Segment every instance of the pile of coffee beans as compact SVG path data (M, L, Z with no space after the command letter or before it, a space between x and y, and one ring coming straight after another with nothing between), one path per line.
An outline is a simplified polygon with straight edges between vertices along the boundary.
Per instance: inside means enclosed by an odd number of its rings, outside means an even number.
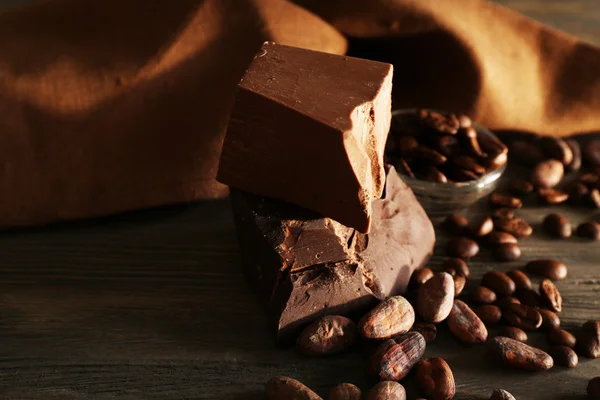
M391 130L386 145L386 158L389 163L395 165L397 170L408 177L442 183L464 182L478 179L492 170L499 168L507 162L508 148L500 141L477 131L469 117L465 115L446 114L427 110L420 110L412 114L393 117Z

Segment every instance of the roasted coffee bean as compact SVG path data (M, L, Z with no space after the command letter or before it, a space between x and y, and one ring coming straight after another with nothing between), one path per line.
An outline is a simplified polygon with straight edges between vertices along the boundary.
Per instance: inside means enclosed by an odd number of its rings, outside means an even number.
M435 148L442 154L447 157L450 157L459 154L461 150L459 141L456 136L451 136L448 135L444 136L440 136L435 139Z
M577 236L595 241L600 240L600 223L595 222L591 221L580 224L577 228L576 232Z
M573 348L576 346L576 337L572 334L565 330L561 329L553 329L548 332L547 338L549 342L556 345L561 345L566 347Z
M528 181L523 179L515 179L511 181L509 185L510 191L516 195L520 196L524 196L530 193L534 190L534 186Z
M456 275L465 276L467 279L470 275L470 271L468 266L466 262L459 258L450 258L445 260L443 264L443 269L446 271L451 269L455 271Z
M280 376L278 377L274 377L269 380L266 385L266 398L269 400L324 400L310 389L300 382L292 378L284 376Z
M451 162L455 165L462 169L470 171L480 176L486 174L486 169L482 165L478 164L477 160L471 157L465 156L459 156L452 158Z
M490 203L493 207L497 207L517 209L522 207L522 202L519 198L500 194L494 192L490 195L489 199Z
M495 229L502 231L507 232L513 235L518 238L521 238L531 236L533 229L530 224L521 218L515 218L509 219L499 218L494 221Z
M554 346L550 347L549 352L554 361L554 365L570 368L575 368L578 364L578 357L575 351L568 347L559 345Z
M482 237L488 235L493 230L494 226L493 221L491 217L484 217L473 221L469 227L469 231L472 236L478 237Z
M455 298L459 296L462 292L463 291L466 284L466 277L461 275L458 275L454 277L454 296Z
M587 141L582 147L583 159L584 157L585 161L593 167L600 167L600 139L593 139Z
M435 275L425 283L418 289L417 302L417 312L426 322L438 323L446 319L452 308L454 301L454 279L447 273L443 272Z
M467 304L459 300L455 300L453 308L447 320L449 329L455 337L464 343L469 344L473 344L484 343L487 339L488 333L484 324L476 314L471 310Z
M448 241L446 248L447 254L452 257L457 257L463 259L468 259L478 254L479 250L478 244L474 241L465 237L457 237L459 238L454 238Z
M406 400L406 392L403 386L397 382L393 381L384 381L376 384L367 392L366 396L366 400Z
M570 164L567 165L569 171L576 172L581 169L582 159L581 147L577 141L573 139L565 140L565 141L571 150L573 155L573 158Z
M428 166L427 168L426 166L424 178L429 181L439 183L448 183L448 180L446 176L434 166Z
M563 140L559 138L553 137L544 137L540 139L540 144L545 155L550 158L560 161L565 166L570 165L573 160L573 153L571 149L567 143Z
M495 389L492 394L489 400L517 400L510 393L504 390L500 389Z
M328 400L361 400L362 396L361 390L356 386L352 384L348 383L343 383L338 385L331 389L328 396Z
M496 301L495 304L496 305L502 310L510 304L521 304L520 302L517 298L513 297L506 297Z
M478 133L477 139L479 144L481 148L488 156L485 162L488 169L495 169L506 164L507 160L508 150L507 146L499 140L499 139L481 134Z
M416 270L412 273L411 278L409 284L411 288L416 288L422 285L434 276L433 271L429 268L425 267L420 269Z
M562 297L560 293L554 283L549 279L543 279L540 284L539 292L542 302L546 306L551 310L555 312L562 312Z
M567 192L569 195L569 201L574 204L578 204L582 202L589 192L587 186L580 182L572 182L567 188Z
M442 165L447 161L447 157L437 151L427 147L421 145L412 151L413 157L424 163L434 165Z
M466 182L478 179L479 177L478 175L471 171L463 169L453 165L446 165L444 171L447 177L455 182Z
M551 369L554 364L552 357L546 353L521 342L505 337L494 337L489 343L489 348L492 354L507 366L514 368L532 371L539 371Z
M516 291L516 295L522 304L535 308L539 308L542 306L542 302L541 297L536 291L531 289L520 288Z
M469 225L469 222L467 218L461 215L457 214L452 214L445 219L444 224L445 229L449 232L455 234L463 234L466 230Z
M596 400L600 400L600 377L595 377L588 382L587 389L587 394L589 399Z
M501 272L495 271L492 271L485 273L482 279L482 285L487 287L493 290L499 298L504 297L510 296L514 293L516 289L516 285L509 276Z
M479 159L483 159L486 155L481 148L478 137L477 136L473 137L468 137L463 140L464 146L468 154L470 154L475 157ZM486 164L485 166L494 168L493 164L498 162L494 159L495 157L490 155L482 161Z
M537 192L539 197L540 202L543 204L555 205L563 203L567 201L569 197L568 193L557 189L551 188L539 188Z
M396 165L396 167L399 173L407 176L413 179L417 178L409 165L403 158L399 159Z
M472 290L470 298L472 302L483 304L490 304L496 301L497 295L490 289L484 286L478 286Z
M523 272L519 270L514 270L507 272L507 274L513 281L517 289L519 288L532 289L532 285L531 281L527 275Z
M528 338L526 332L519 328L511 326L504 326L500 328L499 333L498 331L499 336L506 337L522 342L527 342Z
M486 239L488 243L492 245L501 244L517 244L517 238L510 234L506 232L498 231L493 231L487 235Z
M396 145L395 147L399 154L404 157L408 157L412 156L413 151L419 146L419 143L415 137L407 135L397 138Z
M587 196L587 203L592 207L597 209L600 208L600 190L596 188L591 190L590 190Z
M415 313L411 304L403 296L394 296L388 298L380 303L360 319L358 326L358 330L362 337L366 339L386 339L406 332L413 326L415 319Z
M511 143L509 153L511 160L516 160L518 163L529 166L533 166L545 160L546 157L539 146L532 141L528 140L516 140Z
M559 214L555 213L551 213L546 216L543 221L543 226L546 232L550 235L557 238L569 238L572 234L572 228L571 224L567 218Z
M515 210L513 208L503 207L501 208L497 208L493 210L492 214L492 218L495 220L499 218L504 219L510 219L514 218L515 214Z
M541 329L545 330L549 330L558 329L560 326L560 320L556 313L552 311L544 309L539 309L538 311L542 317L542 324Z
M460 126L458 118L453 114L444 115L444 114L433 111L425 110L421 110L419 115L426 126L437 132L445 134L449 134L453 135L456 134Z
M418 332L422 335L427 343L433 342L437 335L437 329L435 324L424 322L416 322L411 329L411 331Z
M600 358L600 321L587 321L582 327L577 337L577 349L579 354L589 358Z
M474 311L477 315L482 321L485 325L490 326L498 324L502 317L502 313L499 307L494 305L483 305L474 309Z
M322 317L315 321L305 328L298 338L297 342L297 346L301 353L308 356L320 356L338 353L347 349L355 343L357 335L355 322L343 316L330 315Z
M567 275L567 268L565 264L559 261L551 259L540 259L531 261L527 265L526 263L525 269L530 273L548 278L554 281L561 280L565 279Z
M510 325L518 327L526 331L535 331L542 325L542 318L539 312L535 309L529 306L522 304L510 304L503 311L503 317Z
M422 357L425 351L426 343L424 337L418 332L411 331L394 339L388 339L381 344L371 358L369 368L369 372L381 380L389 380L398 381L404 378Z
M536 187L545 188L553 188L562 180L564 173L564 165L559 161L551 159L542 162L536 165L532 171L530 180Z
M586 185L589 189L596 188L600 182L600 175L596 173L588 172L584 173L583 173L578 177L578 181Z
M453 374L449 366L445 360L439 357L435 357L421 360L416 367L416 380L419 386L429 399L434 400L449 400L454 398L455 392L455 382Z
M494 247L493 250L494 257L499 261L506 262L514 261L520 258L522 253L520 248L517 244L513 243L507 243L505 244L499 244Z
M460 128L467 128L472 126L472 120L466 115L462 114L458 116L458 119Z

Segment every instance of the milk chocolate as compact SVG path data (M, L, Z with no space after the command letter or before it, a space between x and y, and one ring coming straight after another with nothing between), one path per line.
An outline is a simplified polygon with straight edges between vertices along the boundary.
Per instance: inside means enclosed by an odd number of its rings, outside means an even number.
M352 316L364 311L376 301L405 291L412 272L426 264L433 251L435 240L433 226L412 192L400 179L394 169L390 168L387 174L384 197L373 202L373 220L371 233L364 234L315 213L283 201L262 197L238 190L232 190L231 197L242 256L244 271L251 285L265 305L271 321L275 327L277 339L281 344L289 344L306 324L322 315L333 314Z
M388 64L307 50L266 42L250 65L239 85L222 151L217 179L229 186L259 195L280 199L314 211L364 233L369 232L372 216L372 202L381 197L384 185L383 153L391 118L391 88L392 66Z

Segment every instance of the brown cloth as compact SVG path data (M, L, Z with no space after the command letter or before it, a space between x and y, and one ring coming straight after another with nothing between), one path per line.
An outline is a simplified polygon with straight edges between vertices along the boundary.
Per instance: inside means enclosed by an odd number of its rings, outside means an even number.
M50 0L1 11L0 15L0 227L30 225L60 220L104 215L138 208L222 197L228 190L214 180L222 140L238 81L261 42L268 40L295 46L392 62L395 66L394 100L396 107L431 107L469 114L492 129L522 130L559 136L600 130L600 50L499 6L479 0L304 0L295 4L287 0L104 0L98 1Z

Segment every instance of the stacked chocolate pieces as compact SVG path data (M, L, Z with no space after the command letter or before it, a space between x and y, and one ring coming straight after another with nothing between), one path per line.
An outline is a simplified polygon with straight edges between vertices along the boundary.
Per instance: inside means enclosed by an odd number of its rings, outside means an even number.
M435 240L432 224L408 187L401 181L393 168L383 168L383 153L391 118L391 65L377 62L322 53L269 43L265 43L240 82L221 156L218 179L231 187L232 202L245 272L251 284L265 304L276 327L278 340L286 343L307 323L324 314L352 315L369 307L373 301L403 292L413 270L424 265L432 253Z

